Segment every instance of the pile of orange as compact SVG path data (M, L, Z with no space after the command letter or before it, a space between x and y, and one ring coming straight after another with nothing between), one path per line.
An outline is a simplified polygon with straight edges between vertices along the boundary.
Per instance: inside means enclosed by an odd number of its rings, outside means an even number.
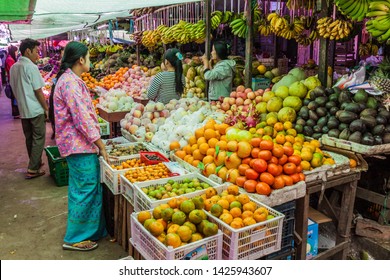
M110 74L104 77L101 81L102 87L103 87L108 90L114 87L116 83L120 83L125 81L124 74L130 69L127 67L122 67L114 74Z
M95 98L97 99L92 100L92 103L95 109L96 114L99 115L99 109L98 111L97 106L99 103L99 98Z
M123 162L119 165L111 165L112 168L116 170L120 170L139 167L145 166L145 163L141 162L141 160L139 159L133 158L135 159L130 159Z
M103 87L105 85L101 82L98 82L94 77L93 78L89 72L87 73L82 73L81 76L82 79L86 84L88 88L93 89L97 86Z
M140 182L144 181L155 180L163 178L168 178L170 173L170 170L162 163L161 163L154 165L150 165L128 170L124 175L131 183Z
M264 207L258 207L257 204L250 200L249 196L246 194L239 194L239 187L236 185L230 185L227 189L218 195L215 190L207 192L202 196L205 200L204 205L205 210L209 211L214 216L218 218L235 229L239 229L244 227L253 225L257 223L262 222L270 218L268 210ZM210 188L206 190L212 189Z

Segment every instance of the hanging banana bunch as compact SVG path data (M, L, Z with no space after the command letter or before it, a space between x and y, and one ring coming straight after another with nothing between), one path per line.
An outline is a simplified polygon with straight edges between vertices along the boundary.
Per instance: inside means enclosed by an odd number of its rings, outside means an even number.
M270 23L265 19L263 17L258 23L258 32L263 36L268 36L272 34L272 31Z
M325 17L320 19L317 21L317 30L319 34L320 37L324 38L328 38L331 40L340 40L348 37L350 34L353 28L353 24L349 21L341 19L334 20L333 18L329 17Z
M379 43L385 43L390 44L390 0L384 0L380 1L372 1L369 5L369 11L366 16L371 18L366 24L366 28L369 33L378 40Z

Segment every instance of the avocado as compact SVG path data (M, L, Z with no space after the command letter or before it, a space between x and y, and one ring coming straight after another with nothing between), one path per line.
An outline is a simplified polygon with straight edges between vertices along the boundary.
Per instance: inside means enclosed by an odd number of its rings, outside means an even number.
M333 89L336 94L340 94L341 93L341 89L337 87L333 87Z
M335 94L333 93L335 92L333 88L326 88L325 91L327 95Z
M339 122L335 116L330 116L332 117L329 117L327 125L330 129L338 128L339 124Z
M302 133L303 131L303 126L299 124L296 124L295 127L294 127L297 132L298 133Z
M365 133L362 138L361 143L361 144L365 145L369 145L370 146L374 145L375 141L375 140L372 134L368 133Z
M323 134L319 132L320 133L314 133L313 132L312 137L317 140L321 138Z
M315 100L315 101L319 106L320 107L326 106L325 105L327 101L328 103L328 98L325 96L319 96L321 97L317 97Z
M328 117L324 116L322 117L317 121L317 125L321 127L323 127L327 125L328 121Z
M390 133L390 124L387 124L385 127L385 133Z
M311 101L307 106L309 110L316 110L319 106L315 101Z
M346 128L342 131L341 132L339 136L339 138L344 140L348 140L349 136L350 138L351 133L348 128Z
M347 128L349 127L349 125L344 123L340 123L339 127L337 128L341 131L342 131Z
M346 102L342 104L341 103L340 108L341 110L345 110L345 108L351 103L348 102Z
M338 102L339 94L335 93L333 95L332 93L329 97L329 101Z
M369 116L376 117L377 115L377 110L369 108L365 109L360 113L360 116Z
M356 103L348 103L344 109L344 110L355 113L360 113L361 110L359 105Z
M361 116L360 118L366 126L366 127L370 129L377 125L376 118L372 116L364 115L366 116Z
M303 101L303 105L306 106L310 103L311 100L308 98L304 98Z
M379 109L378 114L379 115L387 119L388 122L390 119L390 112L385 109Z
M329 130L330 130L328 126L324 126L323 128L322 126L322 133L324 134L328 134Z
M387 120L386 118L381 116L382 115L377 115L376 119L375 117L377 124L387 124Z
M340 122L345 123L350 123L358 118L358 115L352 112L341 110L343 111L338 111L336 114L336 116Z
M368 96L367 104L366 102L367 108L377 109L378 105L378 103L377 99L371 96L369 98Z
M335 101L328 101L325 105L326 109L330 110L332 108L337 106L335 105L337 105Z
M304 106L303 106L298 113L298 117L299 115L302 119L306 120L309 119L309 111L308 107Z
M353 142L360 143L361 143L362 139L362 133L360 131L356 131L354 132L349 136L348 140Z
M337 112L338 110L339 112L339 108L335 107L334 107L330 109L329 112L331 115L335 115Z
M340 94L338 100L339 103L342 104L346 102L351 102L352 100L350 92L347 90L343 90Z
M305 120L301 118L302 119L298 119L296 122L297 125L305 126L306 125L306 121Z
M318 133L322 132L322 127L318 125L315 125L313 128L314 133Z
M379 136L383 134L385 131L385 126L382 124L378 124L380 125L376 125L372 130L372 134L375 135L379 135Z
M349 130L352 132L354 132L358 131L363 132L365 131L366 127L364 123L361 119L357 119L357 120L352 121L349 126Z
M381 136L374 136L374 144L377 145L382 145L383 144L383 140Z
M334 128L335 129L330 129L328 133L329 138L330 137L339 138L340 132L338 129Z
M368 99L368 95L366 91L363 89L359 89L355 94L353 98L353 100L357 103L366 103Z
M309 126L304 126L303 129L303 134L307 136L312 136L313 132L314 133L313 129Z
M316 113L315 112L310 110L309 113L309 117L310 119L315 121L316 123L318 121L318 117Z
M328 113L326 108L324 107L320 107L315 110L317 111L315 111L318 117L322 117L327 115L327 113Z
M390 133L385 133L382 138L383 139L383 143L386 144L390 143Z
M306 126L313 127L316 125L316 121L315 121L311 119L310 119L306 121Z
M311 91L311 95L312 95L316 98L324 96L326 96L326 92L324 87L322 86L318 86Z
M366 109L367 107L365 103L358 103L359 107L360 107L360 111L362 111Z

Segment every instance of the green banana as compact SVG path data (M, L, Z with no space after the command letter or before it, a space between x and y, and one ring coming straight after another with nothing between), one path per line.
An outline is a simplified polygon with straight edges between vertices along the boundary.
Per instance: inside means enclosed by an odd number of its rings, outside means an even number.
M390 10L390 3L389 3L385 1L374 1L370 3L369 8L372 10L377 10L386 11L386 12Z
M388 29L387 32L378 37L379 42L384 42L388 39L390 38L390 29Z

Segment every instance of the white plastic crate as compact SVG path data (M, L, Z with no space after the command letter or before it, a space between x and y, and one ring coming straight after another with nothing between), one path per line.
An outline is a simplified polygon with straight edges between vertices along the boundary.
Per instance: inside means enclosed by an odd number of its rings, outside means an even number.
M103 119L104 118L99 117L100 121L99 120L100 134L101 136L105 136L110 135L110 123Z
M263 207L267 209L270 215L273 215L275 218L249 226L244 227L240 229L234 229L219 219L206 212L211 221L215 222L223 233L223 244L222 251L223 259L234 260L253 260L280 250L281 246L283 223L285 216L281 213L250 197L250 200L254 202L259 207ZM226 189L229 185L225 183L219 193Z
M120 175L131 169L131 168L126 169L118 170L112 168L111 165L119 165L129 159L138 158L141 156L137 154L135 155L129 156L125 158L119 159L110 159L110 164L105 161L102 157L100 157L101 177L101 182L106 184L107 186L115 196L122 193L122 190L120 184Z
M209 184L212 187L216 188L217 192L222 187L208 178L196 173L191 173L189 174L156 180L143 182L139 182L132 184L123 176L121 179L126 182L121 183L124 190L123 194L128 200L132 198L131 202L134 206L135 211L149 210L154 208L161 204L167 203L171 198L153 201L142 191L142 188L147 188L153 186L163 186L170 180L181 183L185 179L190 179L197 178L201 182ZM176 197L184 196L190 198L202 195L206 190L200 190L191 193L187 193Z
M209 260L222 260L222 254L221 249L222 247L222 232L219 230L217 234L189 244L176 248L168 247L162 243L155 237L149 233L137 219L137 213L132 213L131 218L131 236L130 241L137 251L147 260L181 260L189 253L199 247L206 246Z

